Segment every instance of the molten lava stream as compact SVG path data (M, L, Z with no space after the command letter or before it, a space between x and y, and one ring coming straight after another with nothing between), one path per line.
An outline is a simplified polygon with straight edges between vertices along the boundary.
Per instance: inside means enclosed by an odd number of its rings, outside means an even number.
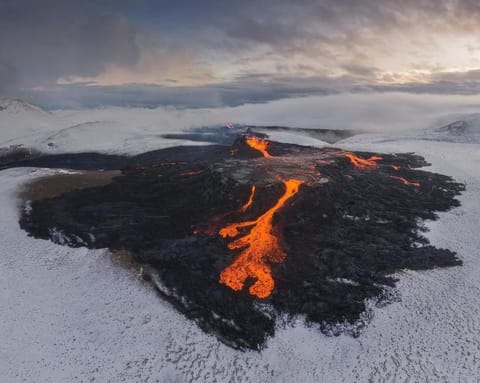
M251 205L252 205L254 196L256 189L255 185L253 185L251 189L251 193L249 198L247 202L241 207L240 211L242 212L246 212Z
M199 170L197 171L193 171L182 173L181 172L180 176L192 176L200 174L204 172L206 170Z
M416 182L412 182L402 177L394 176L389 176L392 178L400 180L400 181L406 185L411 186L420 187L420 183Z
M267 150L269 143L268 141L261 139L257 137L253 136L246 139L246 142L250 147L259 151L263 154L264 157L271 157Z
M360 157L350 152L346 152L345 155L350 161L354 166L355 168L363 170L365 169L378 167L377 161L382 160L382 157L374 156L369 157L371 158L365 159Z
M271 269L268 263L280 263L285 259L286 255L281 246L280 239L275 235L272 223L274 214L283 207L285 203L297 193L303 181L292 179L282 181L285 186L285 192L271 209L270 209L255 220L229 224L220 230L219 233L224 238L229 237L234 238L240 234L239 229L252 227L249 233L239 238L228 244L228 248L232 250L242 250L233 263L221 272L219 282L227 286L236 291L242 290L246 279L250 277L256 280L249 290L250 294L262 299L268 297L274 288L275 284L271 274Z

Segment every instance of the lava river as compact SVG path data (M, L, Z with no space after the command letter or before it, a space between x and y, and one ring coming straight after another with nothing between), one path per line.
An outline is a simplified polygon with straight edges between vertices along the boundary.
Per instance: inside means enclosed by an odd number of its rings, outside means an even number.
M286 202L296 194L304 181L293 179L280 179L285 187L285 192L273 206L255 220L228 224L217 231L222 237L235 239L227 245L230 250L242 250L233 263L221 272L219 282L236 291L242 291L248 278L252 278L255 282L249 287L249 293L261 299L267 298L273 291L275 284L269 263L282 263L287 255L282 247L280 238L273 225L274 214L284 206ZM350 152L343 153L357 169L364 170L378 167L377 162L383 158L375 155L368 158L362 158ZM263 157L272 157L268 151L269 141L254 136L246 139L247 145L262 153ZM252 186L250 197L239 211L244 212L252 205L257 187ZM410 182L404 178L392 176L392 178L400 179L405 185L421 186L417 183Z
M232 242L228 244L228 248L232 250L242 249L241 253L237 257L232 264L223 270L220 276L220 282L237 291L243 289L245 281L249 277L256 279L255 283L249 287L249 293L260 298L265 298L269 296L274 288L274 283L268 263L280 263L285 259L286 254L282 248L277 232L276 234L272 223L274 214L283 207L285 203L297 193L303 181L292 179L282 181L285 186L285 192L276 203L275 205L255 220L229 224L221 229L218 233L223 237L227 237L234 238L240 235L240 230L244 228L251 227L250 233L236 239Z
M296 194L303 181L295 179L282 180L285 187L285 191L272 208L269 209L255 220L228 224L219 230L219 234L225 238L237 238L228 244L229 250L242 250L232 264L221 272L219 281L237 292L242 290L247 279L252 277L255 281L249 288L249 293L254 296L263 299L268 297L274 289L275 283L273 279L269 263L281 263L287 255L282 247L280 238L273 225L274 214L284 206L286 202ZM245 140L249 146L261 152L264 157L271 157L267 150L268 146L268 141L253 137ZM244 213L253 202L255 186L252 186L250 198L241 209ZM250 232L242 236L241 232L246 228L250 228Z

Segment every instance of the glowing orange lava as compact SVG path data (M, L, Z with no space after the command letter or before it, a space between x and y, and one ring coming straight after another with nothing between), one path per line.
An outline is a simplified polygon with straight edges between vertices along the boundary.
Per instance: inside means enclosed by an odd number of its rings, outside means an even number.
M269 143L268 141L261 139L257 137L253 136L246 139L246 142L250 147L259 151L263 154L264 157L271 157L267 150Z
M346 152L345 155L355 167L355 168L363 170L365 169L378 167L377 161L382 160L382 157L374 156L369 157L371 158L365 159L360 157L350 152Z
M402 177L394 176L389 176L392 178L397 179L404 183L406 185L418 187L420 187L420 183L416 182L412 182Z
M400 166L392 165L390 166L396 171L400 170Z
M200 174L204 172L206 170L199 170L197 171L192 171L179 174L182 176L191 176Z
M287 255L282 248L279 237L274 232L272 222L274 214L283 207L285 203L297 193L303 181L292 179L282 181L286 187L285 192L271 209L267 211L255 220L229 224L221 229L218 233L225 238L229 237L233 238L240 235L240 229L252 227L249 233L236 239L228 244L228 248L232 250L242 250L233 263L221 272L219 282L227 286L236 291L242 290L245 282L248 277L255 279L255 282L249 287L249 293L259 298L263 299L269 296L274 288L275 284L271 274L271 269L268 263L279 263L283 261Z
M247 202L240 208L241 212L246 212L251 205L252 205L254 196L256 189L255 185L253 185L251 189L251 193L249 198Z

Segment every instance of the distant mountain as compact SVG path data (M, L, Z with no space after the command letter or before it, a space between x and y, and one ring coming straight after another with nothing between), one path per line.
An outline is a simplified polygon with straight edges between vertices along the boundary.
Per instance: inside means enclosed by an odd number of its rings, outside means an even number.
M464 120L459 120L446 125L439 128L435 129L435 132L441 133L445 133L453 135L463 135L467 132L470 125L468 121Z
M0 98L0 112L13 113L11 114L30 113L38 113L44 115L49 115L50 113L37 106L31 104L25 101L20 99Z
M432 130L428 132L431 138L432 139L452 142L465 143L480 143L480 114L474 114L459 120L457 120L448 124Z

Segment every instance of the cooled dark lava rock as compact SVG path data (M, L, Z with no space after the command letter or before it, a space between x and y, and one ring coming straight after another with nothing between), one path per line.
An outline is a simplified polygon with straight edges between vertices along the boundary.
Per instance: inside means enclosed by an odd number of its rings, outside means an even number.
M126 159L122 173L109 184L67 192L56 197L29 202L20 220L21 227L35 237L48 239L74 247L106 248L129 251L152 271L150 276L162 294L178 309L202 328L233 347L259 349L274 332L276 318L283 313L289 316L303 315L325 333L334 333L337 324L352 323L352 335L359 335L362 314L366 309L366 299L385 300L385 288L395 286L395 272L402 269L422 270L462 264L452 251L431 246L422 234L421 220L437 219L436 213L460 205L455 198L465 187L446 176L416 169L427 164L422 157L411 154L388 155L373 153L354 153L364 159L374 155L382 157L373 167L362 169L355 167L342 150L329 148L319 149L271 142L268 150L272 157L265 158L240 139L232 146L221 145L170 148ZM258 299L247 291L256 280L248 278L243 289L237 292L218 281L221 273L241 251L227 248L232 239L218 235L218 229L232 222L253 221L273 207L285 191L282 180L291 178L301 180L300 189L273 215L272 226L287 256L282 262L269 264L276 287L266 299ZM241 209L252 195L253 184L256 188L251 206Z

